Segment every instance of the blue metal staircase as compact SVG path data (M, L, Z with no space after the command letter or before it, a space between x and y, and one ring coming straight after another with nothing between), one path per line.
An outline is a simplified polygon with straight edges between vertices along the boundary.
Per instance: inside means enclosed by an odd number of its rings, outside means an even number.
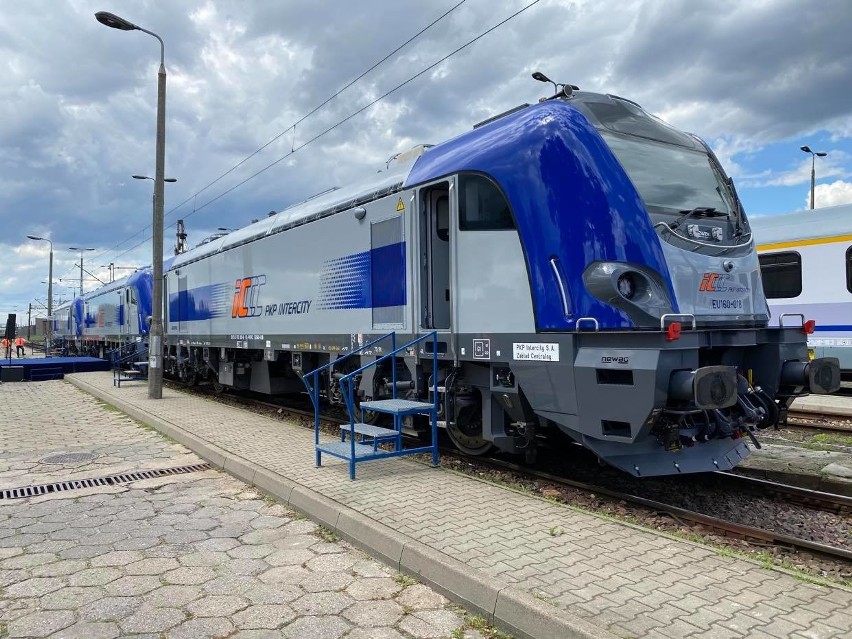
M131 349L126 345L109 352L109 359L111 363L114 379L113 381L114 385L120 388L121 382L147 380L148 374L147 347L143 350L136 350L135 344L131 344L134 347Z
M438 466L437 429L437 418L439 398L437 390L437 333L433 332L422 336L400 347L396 347L396 336L393 331L340 358L303 375L303 379L315 408L315 443L316 465L321 467L322 453L328 454L349 461L350 480L355 480L355 465L360 462L414 454L431 453L433 466ZM433 369L432 373L431 402L420 402L397 398L397 375L395 361L391 362L392 378L392 399L363 401L356 410L354 398L355 379L363 372L430 338L432 342ZM365 350L386 339L391 339L391 352L343 376L339 380L350 418L350 424L341 424L340 441L320 442L319 374L326 370L330 376L333 368L340 365L349 357ZM403 418L410 415L429 415L431 420L431 446L404 449L402 437ZM368 424L363 421L364 410L393 415L393 429ZM384 443L392 444L391 451L378 446Z

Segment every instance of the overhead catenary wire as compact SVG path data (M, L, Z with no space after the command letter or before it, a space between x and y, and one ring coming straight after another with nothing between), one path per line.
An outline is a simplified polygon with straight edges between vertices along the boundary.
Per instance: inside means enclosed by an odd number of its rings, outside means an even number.
M285 129L198 191L170 209L165 215L167 217L186 204L191 200L195 201L199 195L211 187L269 146L291 130L295 133L296 127L367 75L439 22L467 1L461 0L456 4L393 50L349 82L291 125ZM136 237L152 228L152 224L147 224L132 235L97 256L101 257L110 251L115 250ZM120 257L147 242L147 238L116 256ZM196 209L194 205L193 214Z
M534 6L542 0L533 0L526 5L441 58L373 100L306 141L251 175L196 208L191 212L186 214L183 219L187 218L224 197L278 164L300 150L310 145L407 85L447 60L496 30ZM146 239L117 254L115 260L146 243ZM172 213L192 198L188 198L184 202L170 210L167 215ZM149 225L139 232L147 231ZM293 127L288 127L283 133L288 131Z

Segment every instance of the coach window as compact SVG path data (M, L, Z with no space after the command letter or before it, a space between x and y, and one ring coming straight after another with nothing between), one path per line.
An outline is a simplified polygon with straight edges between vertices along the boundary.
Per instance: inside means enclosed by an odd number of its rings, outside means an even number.
M475 174L461 174L459 180L460 195L459 200L459 229L464 230L496 230L515 229L515 224L507 200L497 185L486 176Z
M852 293L852 245L846 250L846 274L847 290Z
M802 291L802 279L801 256L796 252L780 252L776 253L759 255L759 259L764 290L766 297L770 299L787 298L793 298L799 296Z

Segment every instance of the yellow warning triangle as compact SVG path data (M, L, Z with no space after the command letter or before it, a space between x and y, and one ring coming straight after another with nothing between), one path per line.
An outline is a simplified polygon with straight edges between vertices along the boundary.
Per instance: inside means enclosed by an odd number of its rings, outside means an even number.
M396 209L397 212L404 212L405 208L405 206L402 198L400 197L397 204Z

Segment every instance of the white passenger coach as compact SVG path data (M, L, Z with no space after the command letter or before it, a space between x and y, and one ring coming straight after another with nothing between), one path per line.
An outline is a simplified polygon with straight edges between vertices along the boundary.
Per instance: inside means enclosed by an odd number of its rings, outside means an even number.
M771 324L777 326L781 320L788 324L794 324L801 320L789 314L799 314L816 322L815 330L809 337L808 344L815 357L839 357L843 378L852 378L852 204L848 204L771 216L752 216L750 220L758 250L764 289L772 314Z

